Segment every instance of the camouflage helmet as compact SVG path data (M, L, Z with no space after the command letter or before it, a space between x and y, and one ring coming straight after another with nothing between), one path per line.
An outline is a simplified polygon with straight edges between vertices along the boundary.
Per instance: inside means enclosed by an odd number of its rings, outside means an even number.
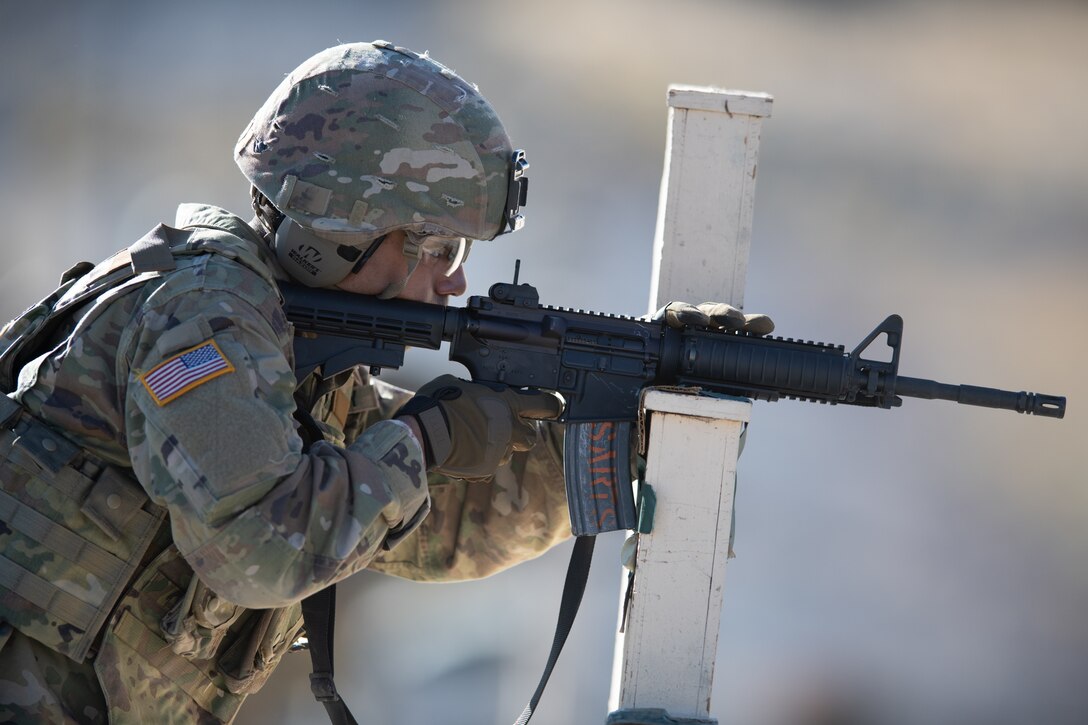
M286 218L287 233L277 234L276 251L291 275L312 286L325 286L342 280L351 271L363 250L392 231L405 230L413 240L428 236L487 240L522 226L519 210L527 192L524 152L515 151L498 115L476 87L428 56L382 41L341 45L322 51L303 63L282 81L239 137L235 150L236 163L250 181Z

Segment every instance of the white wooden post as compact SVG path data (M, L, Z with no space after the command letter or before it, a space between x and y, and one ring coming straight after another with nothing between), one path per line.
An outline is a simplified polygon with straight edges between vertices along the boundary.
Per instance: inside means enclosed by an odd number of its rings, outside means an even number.
M649 312L653 312L669 301L680 300L695 303L706 301L726 302L742 308L749 252L761 123L771 113L772 97L764 93L711 90L673 84L668 91L669 109L665 165L655 234Z
M739 439L750 414L750 400L697 397L652 390L643 403L651 420L645 480L656 492L657 503L652 532L640 536L625 635L618 636L614 663L609 724L659 722L662 715L708 722L726 562L728 556ZM770 115L772 98L766 94L670 86L668 137L654 252L654 270L649 307L652 312L669 301L723 301L742 308L748 257L761 120Z

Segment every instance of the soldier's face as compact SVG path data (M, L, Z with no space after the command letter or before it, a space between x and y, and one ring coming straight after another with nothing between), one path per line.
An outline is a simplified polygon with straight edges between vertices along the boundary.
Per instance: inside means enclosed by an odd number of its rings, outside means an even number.
M403 278L407 271L407 260L402 252L405 232L390 233L360 271L348 277L336 286L341 289L359 294L376 295ZM458 267L449 277L445 273L449 268L441 264L429 264L425 258L416 267L403 290L397 297L402 299L446 305L449 298L465 294L467 282L463 266Z

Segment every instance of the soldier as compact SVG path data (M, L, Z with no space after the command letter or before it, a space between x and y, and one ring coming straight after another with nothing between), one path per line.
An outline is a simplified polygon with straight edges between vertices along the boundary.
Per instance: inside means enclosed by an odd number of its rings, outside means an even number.
M5 387L0 504L0 673L0 719L36 721L229 721L246 695L259 687L300 630L298 600L366 566L422 580L482 576L541 552L569 535L560 467L552 444L521 454L485 487L443 477L488 478L517 450L527 450L541 434L518 413L554 418L561 410L555 397L494 390L449 378L420 391L444 390L442 401L418 396L406 415L393 416L411 395L356 372L339 380L309 380L296 392L289 329L279 303L277 279L441 304L466 288L462 264L471 239L490 239L513 228L517 210L506 205L516 168L514 150L499 118L476 88L433 60L383 42L343 45L315 55L284 80L240 137L235 159L254 187L256 218L251 225L214 206L182 205L174 228L160 226L133 247L92 269L74 269L59 292L8 326L3 340ZM324 438L305 448L295 409L310 411Z
M239 138L235 160L251 184L255 216L249 223L217 207L183 204L173 227L160 225L137 243L95 266L83 262L65 274L58 290L6 326L0 340L0 524L0 719L31 722L216 722L232 720L246 696L260 687L302 629L299 601L365 567L423 581L482 577L541 553L570 535L562 477L560 426L537 423L560 415L561 401L549 394L498 390L444 376L413 394L372 379L363 371L295 384L291 334L276 286L283 281L440 304L466 290L462 266L472 239L490 239L519 227L524 163L495 112L474 86L427 56L378 41L337 46L315 55L284 79ZM692 321L690 309L671 320Z

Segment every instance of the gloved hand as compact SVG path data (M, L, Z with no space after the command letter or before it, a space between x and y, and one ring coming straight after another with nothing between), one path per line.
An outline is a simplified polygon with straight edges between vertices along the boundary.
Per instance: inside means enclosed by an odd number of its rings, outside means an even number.
M737 330L760 336L770 334L774 329L774 322L765 314L745 314L736 308L726 303L705 302L698 305L675 301L670 302L655 313L652 319L657 320L664 319L667 325L674 328L695 327L733 331Z
M536 429L529 420L556 419L563 411L563 402L556 394L539 391L521 391L501 385L469 382L444 374L424 386L396 414L415 418L423 434L428 469L462 479L477 479L492 475L498 467L509 460L513 452L529 450L536 441Z

